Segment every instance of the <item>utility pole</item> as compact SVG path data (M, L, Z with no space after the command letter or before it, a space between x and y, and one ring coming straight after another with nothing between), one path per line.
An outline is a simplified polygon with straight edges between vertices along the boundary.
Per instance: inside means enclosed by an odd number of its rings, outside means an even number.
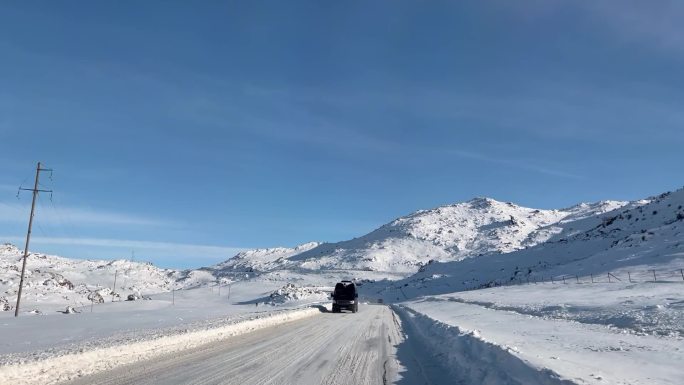
M116 284L118 272L118 270L115 270L115 274L113 287L112 292L112 302L114 302L115 296Z
M48 192L52 193L52 190L42 190L38 189L40 172L43 171L48 171L52 172L52 169L41 168L41 163L38 161L36 172L34 188L32 189L19 188L19 190L33 191L32 203L26 240L23 258L21 274L15 310L15 317L18 317L19 313L21 296L22 292L27 258L28 257L30 237L32 229L32 225L35 209L36 198L37 198L39 192Z
M134 251L131 251L132 255L131 259L128 264L128 266L124 273L123 281L123 285L121 286L122 290L126 290L126 281L129 275L131 270L132 264L134 262L135 256Z

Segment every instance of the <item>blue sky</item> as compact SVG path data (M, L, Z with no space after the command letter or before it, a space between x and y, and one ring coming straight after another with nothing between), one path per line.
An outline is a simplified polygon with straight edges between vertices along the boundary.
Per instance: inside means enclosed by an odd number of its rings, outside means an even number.
M130 257L172 267L196 267L223 260L241 248L291 246L311 240L337 241L359 236L396 217L420 209L485 196L533 207L554 208L603 199L636 199L681 187L684 137L684 5L676 1L497 1L283 1L177 2L170 1L64 2L6 2L0 5L0 238L22 246L31 195L15 196L18 185L29 187L37 160L56 170L51 180L44 174L43 185L56 193L40 196L32 249L74 257L111 258Z

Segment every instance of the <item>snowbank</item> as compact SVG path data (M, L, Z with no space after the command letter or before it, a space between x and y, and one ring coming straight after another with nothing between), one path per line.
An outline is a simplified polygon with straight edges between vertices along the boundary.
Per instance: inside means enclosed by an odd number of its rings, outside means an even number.
M394 306L401 318L407 334L426 346L424 354L432 354L435 361L446 368L454 382L493 384L681 384L681 369L684 357L679 338L632 334L605 325L587 324L558 319L549 319L489 308L473 304L441 300L437 297L420 300Z
M483 340L477 331L462 330L458 327L440 322L407 307L393 306L395 311L399 314L406 333L411 337L415 337L422 346L418 348L427 354L431 354L436 359L438 365L448 372L450 379L460 383L468 383L486 385L495 385L506 384L515 385L538 384L560 384L567 385L575 382L561 379L557 374L550 370L538 370L521 359L509 353L511 348L502 346Z
M140 341L128 344L93 349L77 353L54 357L39 361L9 365L0 367L0 383L20 385L25 384L52 384L87 375L119 366L167 354L197 347L209 343L223 340L238 335L280 324L320 314L320 310L315 307L295 310L279 312L264 316L257 316L251 319L210 329L179 334L163 336L152 340Z

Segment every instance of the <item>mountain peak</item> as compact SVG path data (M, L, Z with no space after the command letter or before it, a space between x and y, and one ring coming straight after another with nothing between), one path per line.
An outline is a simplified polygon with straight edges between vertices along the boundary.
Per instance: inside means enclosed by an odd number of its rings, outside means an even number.
M505 204L505 203L489 197L475 197L464 203L469 204L474 207L489 207L491 206ZM507 204L511 205L513 204L509 203Z
M494 199L489 197L483 196L479 196L473 198L466 202L469 203L490 203L499 202Z
M509 208L516 209L525 209L525 207L515 204L511 202L504 202L488 197L476 197L464 202L454 206L464 206L469 207L475 209L488 209L492 208L503 209Z

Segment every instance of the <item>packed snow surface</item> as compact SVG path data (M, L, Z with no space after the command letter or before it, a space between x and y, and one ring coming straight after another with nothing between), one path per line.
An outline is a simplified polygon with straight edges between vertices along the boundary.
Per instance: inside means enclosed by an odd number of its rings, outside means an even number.
M370 385L395 383L407 368L397 364L396 347L401 341L401 336L390 310L383 306L364 306L358 314L340 314L324 313L233 338L205 347L162 357L74 381L72 385L123 384L252 384L343 385L353 384Z

